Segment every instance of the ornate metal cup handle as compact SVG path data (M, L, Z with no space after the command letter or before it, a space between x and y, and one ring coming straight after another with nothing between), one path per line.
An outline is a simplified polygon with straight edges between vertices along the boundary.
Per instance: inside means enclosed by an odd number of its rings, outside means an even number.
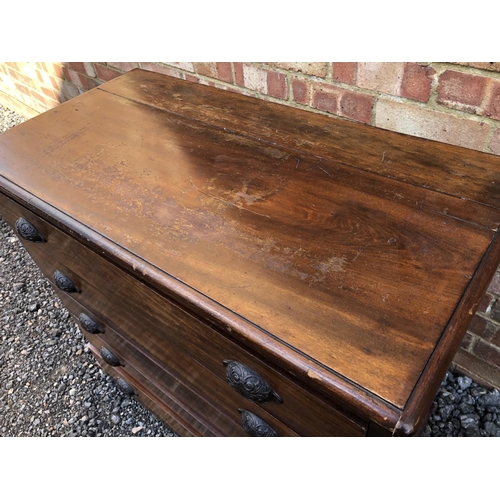
M60 271L56 270L53 276L54 281L58 288L66 292L71 293L79 292L79 290L71 280L70 278L69 278Z
M223 363L226 368L226 377L230 386L237 392L250 400L263 403L273 401L281 403L282 399L260 375L250 368L243 364L236 361L228 360L224 360Z
M100 350L100 352L101 356L106 363L112 366L118 366L122 365L117 356L108 349L106 347L102 346Z
M116 378L116 384L120 391L128 395L133 395L135 392L133 388L129 383L124 380L120 378Z
M34 242L46 242L45 238L41 235L34 225L29 222L24 218L20 217L15 223L15 227L17 232L23 239Z
M242 409L238 409L241 415L241 421L243 429L252 437L278 437L277 432L266 422L256 415L251 412Z
M94 334L103 333L104 329L100 326L99 326L97 322L92 319L91 317L84 313L81 313L78 318L83 328L88 332Z

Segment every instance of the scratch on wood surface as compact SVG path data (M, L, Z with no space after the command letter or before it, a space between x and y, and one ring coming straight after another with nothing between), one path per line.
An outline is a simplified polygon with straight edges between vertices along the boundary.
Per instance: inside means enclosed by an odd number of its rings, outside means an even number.
M354 262L363 251L366 247L370 245L370 243L369 243L364 246L358 249L358 251L356 255L352 260L351 262Z
M209 193L207 193L199 189L193 182L191 177L189 177L190 182L195 189L204 195L210 197L219 201L226 204L241 210L247 211L260 216L262 217L271 218L269 215L256 212L244 207L235 204L231 202L215 196Z
M310 168L306 170L309 171L315 168L317 168L321 170L325 173L330 177L333 177L331 173L326 170L318 165L315 165Z

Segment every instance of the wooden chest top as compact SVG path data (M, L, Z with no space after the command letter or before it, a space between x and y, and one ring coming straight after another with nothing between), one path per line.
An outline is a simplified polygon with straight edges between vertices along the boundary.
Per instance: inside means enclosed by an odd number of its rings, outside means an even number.
M107 258L162 293L312 387L388 426L412 429L422 418L499 260L497 229L500 222L500 158L307 112L136 69L0 135L0 185L2 190L46 214L49 220L63 222Z

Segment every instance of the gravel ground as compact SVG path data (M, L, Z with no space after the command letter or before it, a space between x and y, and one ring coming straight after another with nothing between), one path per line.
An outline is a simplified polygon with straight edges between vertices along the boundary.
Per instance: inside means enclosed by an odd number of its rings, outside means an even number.
M112 379L101 370L87 348L84 336L27 253L17 237L0 216L0 436L175 436L170 430L138 402L123 395L116 387ZM448 372L434 400L429 421L424 433L426 437L457 436L500 436L500 394L497 390L491 391L479 386L468 377L457 377ZM0 105L0 133L24 121L22 117Z

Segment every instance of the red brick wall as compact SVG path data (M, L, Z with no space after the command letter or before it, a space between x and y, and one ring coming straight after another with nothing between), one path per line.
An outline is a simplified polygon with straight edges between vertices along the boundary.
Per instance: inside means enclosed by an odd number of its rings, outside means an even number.
M286 63L188 62L182 63L94 62L52 63L0 63L0 102L28 117L44 111L137 67L204 84L325 114L330 114L379 127L500 155L500 63L353 63ZM500 388L500 270L492 283L454 361L457 370L470 375L484 384Z
M10 96L11 106L18 104L25 114L32 115L45 110L134 68L138 67L205 84L326 114L331 114L379 127L428 138L500 155L500 63L299 63L195 63L152 63L124 62L57 63L0 63L0 98Z

